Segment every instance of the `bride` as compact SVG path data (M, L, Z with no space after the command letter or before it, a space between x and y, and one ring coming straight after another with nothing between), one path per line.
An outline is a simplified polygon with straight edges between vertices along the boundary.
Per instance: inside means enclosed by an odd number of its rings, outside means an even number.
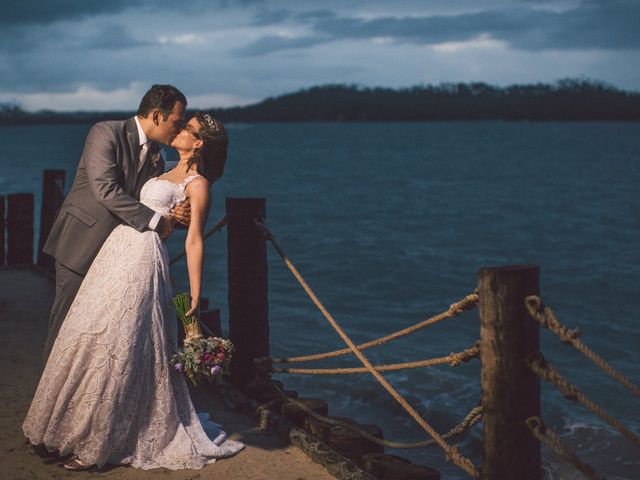
M50 451L58 450L61 456L75 454L64 465L69 470L84 470L96 466L126 464L137 468L198 469L220 458L230 456L244 448L244 444L229 439L218 425L196 414L185 379L170 366L171 352L177 348L177 320L170 303L172 298L166 246L155 231L141 232L122 223L113 230L93 262L61 327L22 427L25 435L33 445L43 445ZM196 113L171 144L180 153L180 161L173 170L147 181L140 194L140 202L166 216L173 206L189 197L191 205L191 219L186 238L187 261L192 302L189 314L195 313L200 298L203 257L203 232L210 204L210 183L222 176L227 150L227 134L221 123L206 113Z

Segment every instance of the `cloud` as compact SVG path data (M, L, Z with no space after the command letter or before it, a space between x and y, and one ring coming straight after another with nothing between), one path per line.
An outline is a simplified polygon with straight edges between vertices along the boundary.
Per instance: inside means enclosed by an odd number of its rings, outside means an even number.
M196 95L190 95L187 100L189 109L198 109L221 108L247 105L259 102L263 98L249 97L245 97L236 95L232 95L224 93L206 93L208 94Z
M59 20L63 20L105 13L112 13L122 10L127 4L127 0L58 0L54 1L50 0L45 1L39 0L4 0L0 24L50 23Z
M48 109L73 111L86 110L89 104L91 110L135 110L146 89L142 84L135 82L125 88L121 88L110 90L99 90L89 86L81 86L70 92L35 92L31 93L3 92L0 96L0 102L17 101L24 108L28 110L36 110L46 105Z
M640 2L629 0L617 0L605 1L587 0L574 7L561 10L527 7L497 9L456 14L409 16L380 16L371 18L338 15L328 11L297 14L297 19L308 24L311 31L307 36L288 38L266 36L241 49L241 53L248 55L262 55L280 50L302 48L332 41L386 39L401 43L411 43L427 45L455 42L466 42L481 38L489 38L506 43L513 48L527 50L566 49L627 49L640 47L640 29L636 23L640 15Z
M87 49L91 48L117 50L132 48L149 44L151 42L136 39L132 37L124 26L117 24L112 24L100 29L89 37L81 40L80 43L76 43L77 48Z
M140 100L150 85L140 82L134 82L123 88L102 90L84 84L69 92L34 92L30 93L6 92L0 93L0 102L15 102L28 110L38 110L45 104L47 109L72 111L93 110L119 110L132 111L137 109ZM202 109L226 107L245 105L258 102L260 98L245 97L223 93L209 93L200 95L188 95L189 109Z
M252 22L252 25L257 26L266 26L281 23L291 17L292 13L288 10L284 9L272 10L261 9L256 13Z
M167 15L186 13L193 14L213 13L234 8L245 8L258 4L262 4L263 0L192 0L180 3L173 0L138 0L134 2L123 0L3 0L2 11L0 18L0 25L47 24L59 21L66 21L93 17L106 14L114 14L125 11L143 10L147 12L157 12Z
M280 35L273 35L265 36L253 42L246 46L237 49L236 53L243 56L257 56L262 55L280 50L299 49L307 48L324 43L335 40L335 38L327 35L323 36L303 36L299 37L282 34Z

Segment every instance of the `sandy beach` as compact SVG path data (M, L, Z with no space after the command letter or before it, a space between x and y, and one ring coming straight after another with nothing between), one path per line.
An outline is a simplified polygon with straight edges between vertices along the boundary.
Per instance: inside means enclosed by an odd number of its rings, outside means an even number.
M197 411L210 413L212 419L221 424L232 439L244 442L247 447L232 458L220 460L199 470L174 471L159 469L145 471L123 466L107 466L99 471L71 472L62 468L61 458L41 458L23 435L21 426L39 379L39 364L46 334L49 312L53 298L53 281L33 267L2 267L0 271L0 336L3 340L3 347L0 351L0 397L3 407L0 413L0 479L12 480L77 478L146 479L205 479L209 478L255 480L277 479L282 480L320 480L333 478L323 467L313 462L300 450L286 443L274 434L260 430L249 416L231 411L223 402L222 397L208 388L192 389L192 397Z

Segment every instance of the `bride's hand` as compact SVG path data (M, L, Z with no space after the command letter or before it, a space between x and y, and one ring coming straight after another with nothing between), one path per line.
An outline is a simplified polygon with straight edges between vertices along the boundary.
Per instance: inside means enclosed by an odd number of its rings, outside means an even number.
M190 310L186 312L186 316L198 315L199 305L200 301L199 297L192 297L191 300L191 308Z

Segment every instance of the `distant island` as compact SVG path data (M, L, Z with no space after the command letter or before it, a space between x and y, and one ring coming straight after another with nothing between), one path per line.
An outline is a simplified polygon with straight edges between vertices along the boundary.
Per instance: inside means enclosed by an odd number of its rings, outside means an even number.
M423 85L400 89L382 88L368 88L352 85L324 85L301 90L297 92L268 98L256 104L240 107L208 109L210 113L225 122L412 122L435 121L490 120L543 121L640 121L640 92L625 91L600 81L577 79L564 79L551 84L532 84L498 87L482 83L446 83L435 86ZM55 112L51 111L25 112L17 105L0 103L0 124L7 125L41 123L91 123L102 120L126 118L133 115L134 111L94 112Z

